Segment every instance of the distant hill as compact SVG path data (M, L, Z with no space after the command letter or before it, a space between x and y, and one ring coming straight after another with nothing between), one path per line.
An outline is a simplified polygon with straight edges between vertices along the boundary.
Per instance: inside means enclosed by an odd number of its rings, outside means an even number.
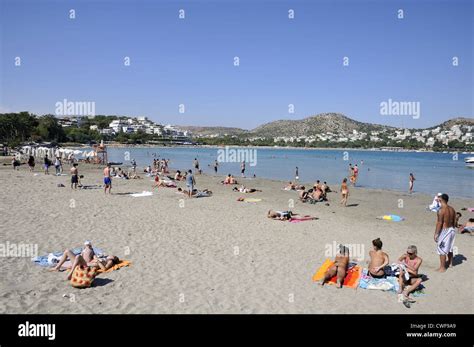
M360 122L347 117L339 113L324 113L298 120L278 120L264 124L252 130L247 130L239 128L223 127L177 126L181 129L190 131L196 136L208 136L212 135L217 136L231 135L272 138L282 136L289 137L308 136L325 133L343 134L352 133L353 131L369 133L372 131L383 131L381 130L393 131L399 128L376 124ZM469 125L474 126L474 118L459 117L426 129L433 129L439 126L443 130L449 129L454 125Z
M372 131L378 131L384 129L396 129L392 127L356 121L338 113L325 113L299 120L280 120L268 123L258 127L252 131L252 135L265 137L288 136L306 136L329 132L336 133L348 133L354 130L367 132Z
M454 125L461 125L474 126L474 118L458 117L457 117L444 122L438 125L428 128L426 129L433 129L439 127L443 130L451 128Z

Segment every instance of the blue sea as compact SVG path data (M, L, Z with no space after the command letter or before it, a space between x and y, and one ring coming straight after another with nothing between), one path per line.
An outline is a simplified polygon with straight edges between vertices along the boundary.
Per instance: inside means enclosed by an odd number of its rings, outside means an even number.
M359 187L400 191L408 191L409 174L413 173L416 179L413 191L433 195L439 192L443 192L453 196L469 198L474 198L474 169L466 167L463 158L474 155L457 153L457 158L451 153L413 152L366 151L352 150L319 150L272 148L242 148L246 150L256 150L251 154L256 155L255 166L246 165L246 176L251 178L254 174L258 177L288 181L295 179L295 167L299 168L299 182L313 182L318 179L322 181L327 181L329 185L338 185L344 177L348 176L350 163L359 165L359 176L358 183ZM130 160L135 159L140 168L150 165L155 157L170 159L170 168L182 170L193 169L193 163L194 157L198 159L203 172L214 174L212 163L225 148L158 147L156 148L108 148L108 155L109 161L120 162L125 166L130 164ZM218 175L226 175L230 173L236 176L240 176L240 161L234 162L219 162Z

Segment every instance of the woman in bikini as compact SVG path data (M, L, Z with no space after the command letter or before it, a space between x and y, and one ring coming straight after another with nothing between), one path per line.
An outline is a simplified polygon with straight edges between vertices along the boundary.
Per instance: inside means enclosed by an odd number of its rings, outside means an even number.
M341 185L341 193L342 199L340 203L341 204L342 204L345 206L347 206L347 202L349 194L349 192L347 184L347 178L344 178Z
M349 248L341 244L339 246L339 253L336 255L334 263L325 273L320 283L321 287L322 286L333 277L337 276L336 284L337 282L337 288L342 288L343 284L347 271L349 263Z

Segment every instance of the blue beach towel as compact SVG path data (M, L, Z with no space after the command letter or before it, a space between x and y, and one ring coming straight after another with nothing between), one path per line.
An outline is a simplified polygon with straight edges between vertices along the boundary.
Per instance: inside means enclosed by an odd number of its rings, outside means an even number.
M396 277L390 276L383 278L374 278L368 275L368 269L363 269L362 275L359 283L359 287L363 289L377 289L387 291L391 291L397 293L399 288L398 280Z
M384 278L374 278L368 275L368 269L363 269L359 284L359 287L363 289L376 289L390 292L394 293L398 293L399 287L398 278L394 276L388 276ZM425 287L421 284L420 285L415 292L410 293L415 297L426 295L425 290L424 292Z

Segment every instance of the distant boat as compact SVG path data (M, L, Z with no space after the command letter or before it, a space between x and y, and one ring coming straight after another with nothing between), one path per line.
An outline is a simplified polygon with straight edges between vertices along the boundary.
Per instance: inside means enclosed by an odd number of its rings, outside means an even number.
M474 157L467 157L464 159L466 166L470 167L474 167Z

